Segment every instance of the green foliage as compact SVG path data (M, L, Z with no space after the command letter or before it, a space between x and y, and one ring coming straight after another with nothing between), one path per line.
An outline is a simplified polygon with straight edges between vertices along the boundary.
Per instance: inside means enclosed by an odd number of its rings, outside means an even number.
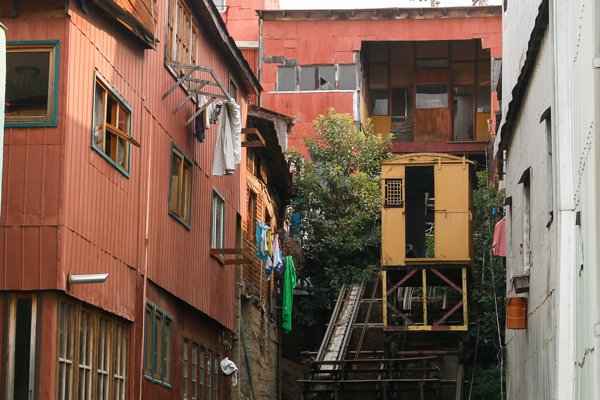
M312 316L316 307L325 307L343 283L366 279L373 276L378 267L380 251L380 206L381 202L380 163L390 155L388 151L391 139L374 134L370 124L363 133L357 129L349 114L337 114L331 108L327 115L321 115L314 123L316 138L306 138L305 142L313 160L305 160L298 151L293 149L288 152L296 194L292 202L293 211L300 215L300 226L295 238L299 251L297 271L300 278L309 278L315 288L332 290L315 292L316 295L299 301L296 313L301 321L309 325L314 321Z
M500 399L500 372L498 365L504 341L506 279L505 268L501 257L492 256L491 251L494 227L501 217L499 205L504 197L504 192L488 185L486 172L477 172L478 186L473 195L474 209L474 221L473 219L475 268L473 276L472 295L471 320L479 324L479 338L477 338L477 327L471 331L473 348L478 341L478 348L473 387L473 399L483 398L490 399Z

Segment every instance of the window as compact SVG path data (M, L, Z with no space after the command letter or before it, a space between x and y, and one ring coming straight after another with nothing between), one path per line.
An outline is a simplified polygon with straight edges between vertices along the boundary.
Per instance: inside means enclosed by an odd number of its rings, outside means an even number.
M338 72L338 86L339 90L356 90L356 65L339 65Z
M58 400L66 400L71 398L73 377L74 351L74 347L75 333L76 329L74 325L75 319L75 308L72 304L61 302L59 306L58 327L58 368L57 381Z
M254 242L256 241L256 237L255 232L256 232L257 216L257 193L252 190L253 189L248 189L248 202L247 215L248 219L247 222L247 233L249 238Z
M58 312L58 348L57 399L66 400L73 398L83 399L112 400L126 400L128 389L128 381L126 373L128 367L129 339L129 326L107 316L103 313L70 302L60 301Z
M219 11L222 12L226 11L227 7L226 6L226 1L224 0L213 0L214 2L214 3Z
M190 368L189 359L189 340L184 338L183 345L183 354L182 358L183 362L183 372L182 370L183 378L183 386L182 384L183 399L185 400L189 399L189 384L190 386L189 377Z
M316 66L302 66L300 69L300 77L299 81L300 85L300 90L305 91L316 90L317 86L316 85Z
M95 82L95 87L93 121L92 146L97 151L121 171L128 175L130 168L130 147L132 143L138 144L131 136L131 110L128 104L114 92L104 80L97 76Z
M208 396L207 395L207 400L212 400L212 352L208 351L207 350L206 359L206 388Z
M230 78L229 83L229 93L232 98L238 103L239 103L238 94L238 88L233 79Z
M92 324L92 313L86 310L82 310L79 315L79 326L78 330L79 336L79 361L78 363L79 385L78 389L79 399L91 399L92 387L92 339L94 335Z
M224 248L224 235L225 201L223 197L218 194L215 190L213 190L212 201L211 226L211 248Z
M389 104L388 93L388 89L372 89L369 91L370 97L370 115L377 116L388 115Z
M172 317L168 315L162 310L148 301L146 308L146 315L144 329L145 335L145 351L144 358L145 362L144 377L167 386L171 384L172 341Z
M394 121L401 122L408 122L412 114L412 93L411 89L405 88L393 88L392 91L392 116Z
M173 142L172 146L170 190L169 195L169 213L189 228L191 223L191 206L192 184L192 162Z
M200 396L200 400L204 400L206 399L205 392L205 349L201 347L200 352L199 365L200 369L199 378Z
M184 64L197 64L197 39L199 28L191 12L185 4L184 0L168 0L167 5L168 9L167 28L167 34L166 57L168 61L172 61ZM181 69L174 67L175 71L181 73Z
M296 91L296 76L295 67L278 67L277 86L277 91Z
M111 333L110 328L110 321L105 318L99 318L98 324L97 355L98 358L96 370L97 380L96 398L99 400L109 400L110 363L110 354L109 350L111 345L110 340Z
M321 65L318 67L319 79L319 90L336 90L335 75L335 66L331 65Z
M217 354L215 354L214 365L214 386L215 400L220 400L220 381L221 383L219 367L220 363L220 356Z
M446 84L416 84L416 109L448 108L448 88Z
M56 126L58 122L58 104L57 100L58 92L59 59L58 55L59 41L36 41L34 42L9 42L6 51L6 82L5 105L5 119L7 127L22 126Z
M192 343L191 352L191 400L198 400L198 387L197 389L198 383L198 346L196 343Z
M114 399L119 400L125 400L127 391L127 361L128 337L126 327L122 324L116 323L114 328L115 332L114 341L114 366L113 370L114 388Z
M385 207L403 207L403 179L385 179Z
M348 65L310 65L294 67L282 66L278 68L278 72L277 91L310 91L321 90L325 91L342 90L356 90L356 65L350 64Z

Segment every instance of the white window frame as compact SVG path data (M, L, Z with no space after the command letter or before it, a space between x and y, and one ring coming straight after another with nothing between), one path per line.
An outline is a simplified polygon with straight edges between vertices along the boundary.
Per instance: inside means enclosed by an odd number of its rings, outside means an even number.
M212 249L217 249L224 248L225 240L225 198L218 193L214 188L212 194L211 219L211 239L210 241ZM217 221L220 213L221 222L218 227Z

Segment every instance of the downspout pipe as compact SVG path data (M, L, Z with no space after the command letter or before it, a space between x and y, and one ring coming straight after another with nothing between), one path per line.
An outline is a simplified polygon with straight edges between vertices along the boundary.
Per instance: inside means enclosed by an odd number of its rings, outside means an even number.
M573 145L574 145L572 112L573 104L572 78L573 74L572 64L573 56L572 38L573 34L571 2L550 1L550 24L554 63L554 96L552 110L556 110L552 118L552 125L556 158L554 167L557 177L556 189L557 209L557 257L553 264L557 271L556 330L556 354L555 399L570 400L575 399L575 337L574 332L576 303L575 305L576 261L576 215L574 195L574 172Z
M0 144L4 143L5 106L6 73L6 32L7 28L0 22ZM0 187L2 187L3 161L3 152L4 146L0 146ZM0 209L2 199L0 194Z

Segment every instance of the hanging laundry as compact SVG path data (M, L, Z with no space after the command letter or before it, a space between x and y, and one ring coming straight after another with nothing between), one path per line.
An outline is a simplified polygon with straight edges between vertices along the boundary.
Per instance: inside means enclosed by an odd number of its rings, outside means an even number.
M492 251L493 255L502 257L506 257L506 220L504 216L500 221L496 223L493 234Z
M207 110L207 115L209 119L210 124L216 124L218 120L218 117L220 113L223 103L214 104L216 103L214 103L210 105L210 110Z
M273 243L273 268L276 272L280 272L283 266L283 256L279 241L279 235L275 233Z
M267 233L266 243L267 247L267 253L269 257L273 257L273 245L272 241L273 239L272 230L269 230Z
M232 174L241 160L241 114L240 107L232 100L223 104L220 117L218 122L217 137L215 148L213 164L213 175L218 176Z
M293 295L293 291L296 286L296 276L293 259L290 255L285 258L285 270L283 282L283 290L282 313L282 326L284 333L289 333L292 329L292 317Z
M197 95L196 99L197 109L198 110L204 107L206 108L200 113L196 116L195 120L194 135L199 142L204 142L206 137L205 134L206 130L210 128L210 123L209 114L212 109L213 103L206 106L207 100L204 95Z
M263 261L266 261L268 257L266 252L264 250L264 243L266 236L266 232L270 227L259 220L257 225L256 232L257 254L258 258Z
M269 256L266 261L265 269L265 273L268 275L271 275L273 268L273 262L271 258Z
M236 386L238 382L238 369L236 365L233 361L229 360L228 357L226 357L220 361L221 372L222 371L224 375L228 376L232 376L232 386Z

